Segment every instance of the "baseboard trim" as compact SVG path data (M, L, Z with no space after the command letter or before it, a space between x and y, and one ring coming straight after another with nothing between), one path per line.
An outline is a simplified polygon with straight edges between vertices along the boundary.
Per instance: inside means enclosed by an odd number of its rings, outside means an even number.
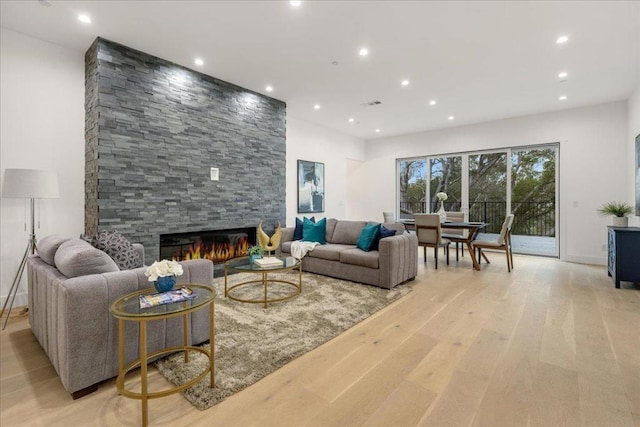
M596 265L607 266L607 257L593 257L587 256L571 255L567 255L561 258L562 261L592 265Z
M28 294L25 292L21 293L17 293L13 304L12 311L18 308L20 309L26 307L28 304ZM4 305L8 297L8 295L0 297L0 307ZM9 308L9 305L7 305L6 310L10 309Z

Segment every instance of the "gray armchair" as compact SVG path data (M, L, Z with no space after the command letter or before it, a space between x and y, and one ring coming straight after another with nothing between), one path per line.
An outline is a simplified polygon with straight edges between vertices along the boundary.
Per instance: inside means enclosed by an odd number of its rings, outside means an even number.
M117 320L110 314L110 304L122 295L153 286L144 274L146 267L120 271L107 254L78 239L44 239L40 242L39 255L33 255L27 260L28 282L29 320L33 333L48 356L65 389L77 398L96 390L101 381L118 376L118 333ZM152 352L164 348L182 344L182 325L180 317L164 321L150 322L148 329L148 351ZM181 262L185 273L178 277L178 283L197 283L213 285L213 264L206 259ZM208 309L191 314L190 337L192 346L209 340L209 320ZM137 358L138 326L126 328L125 363L129 363ZM143 253L142 245L133 245L139 253Z

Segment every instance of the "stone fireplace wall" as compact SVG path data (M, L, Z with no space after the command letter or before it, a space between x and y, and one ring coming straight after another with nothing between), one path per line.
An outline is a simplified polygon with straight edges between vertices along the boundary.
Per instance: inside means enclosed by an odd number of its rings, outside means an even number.
M99 230L118 230L131 240L144 244L147 264L159 258L159 235L163 234L257 226L260 220L268 233L279 223L285 225L285 142L286 104L282 102L118 44L98 38L85 54L86 165L85 170L85 234L93 234ZM219 181L210 180L210 167L219 168Z

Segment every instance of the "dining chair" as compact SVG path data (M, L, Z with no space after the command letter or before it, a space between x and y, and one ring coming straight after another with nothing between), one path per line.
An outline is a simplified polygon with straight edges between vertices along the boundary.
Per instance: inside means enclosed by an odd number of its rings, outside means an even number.
M464 258L464 247L466 243L468 236L469 231L465 229L456 229L446 228L446 221L442 226L442 237L448 239L453 243L455 243L456 251L456 261L460 260L459 259L458 250L459 245L463 256ZM453 222L465 222L465 214L462 212L446 212L446 220Z
M507 214L502 226L501 231L497 239L492 241L482 240L475 240L473 243L473 248L477 250L477 256L478 262L481 262L482 249L504 250L506 255L508 270L510 273L513 268L513 261L511 241L511 230L514 218L514 214ZM488 260L485 255L485 260Z
M395 216L394 212L387 211L383 211L383 216L385 224L386 223L395 222Z
M415 222L415 228L419 246L423 247L425 265L427 262L426 247L434 247L435 266L436 270L438 267L438 247L444 247L446 255L447 266L449 263L449 248L450 240L442 238L441 233L440 217L439 214L414 214Z

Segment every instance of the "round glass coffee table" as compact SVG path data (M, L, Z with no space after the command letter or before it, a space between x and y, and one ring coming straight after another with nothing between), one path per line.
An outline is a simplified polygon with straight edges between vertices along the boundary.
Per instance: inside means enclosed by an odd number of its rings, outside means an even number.
M186 389L210 374L210 388L215 388L214 375L214 302L216 295L216 290L212 287L207 285L187 283L180 283L180 287L186 286L193 291L193 298L188 300L158 305L147 308L141 308L139 296L158 293L153 287L125 295L115 300L110 307L112 315L118 319L118 356L119 372L116 382L118 392L125 397L142 400L142 425L146 426L148 422L148 399L163 397ZM147 383L147 362L159 355L173 353L178 351L184 351L184 361L189 363L189 351L196 351L206 355L209 363L205 370L193 379L173 388L149 393ZM147 321L164 320L174 317L182 317L183 322L183 345L158 350L151 353L147 353ZM189 345L189 325L188 314L209 306L210 334L210 350L195 346ZM125 328L125 320L139 323L139 357L129 364L125 366L124 334ZM125 387L125 374L140 366L140 392L131 391Z
M302 265L301 261L293 257L275 257L282 261L282 265L277 266L263 267L249 261L248 257L230 259L224 264L225 276L225 296L236 301L250 303L261 303L266 308L268 303L280 302L294 298L300 294L302 290ZM256 284L261 285L264 291L262 298L250 299L232 295L234 289L250 286L255 286ZM269 283L279 283L291 286L293 288L291 292L284 296L269 298L268 293ZM228 272L233 272L250 273L258 275L258 278L242 282L228 287ZM269 274L295 270L298 269L298 279L297 283L288 280L269 278Z

